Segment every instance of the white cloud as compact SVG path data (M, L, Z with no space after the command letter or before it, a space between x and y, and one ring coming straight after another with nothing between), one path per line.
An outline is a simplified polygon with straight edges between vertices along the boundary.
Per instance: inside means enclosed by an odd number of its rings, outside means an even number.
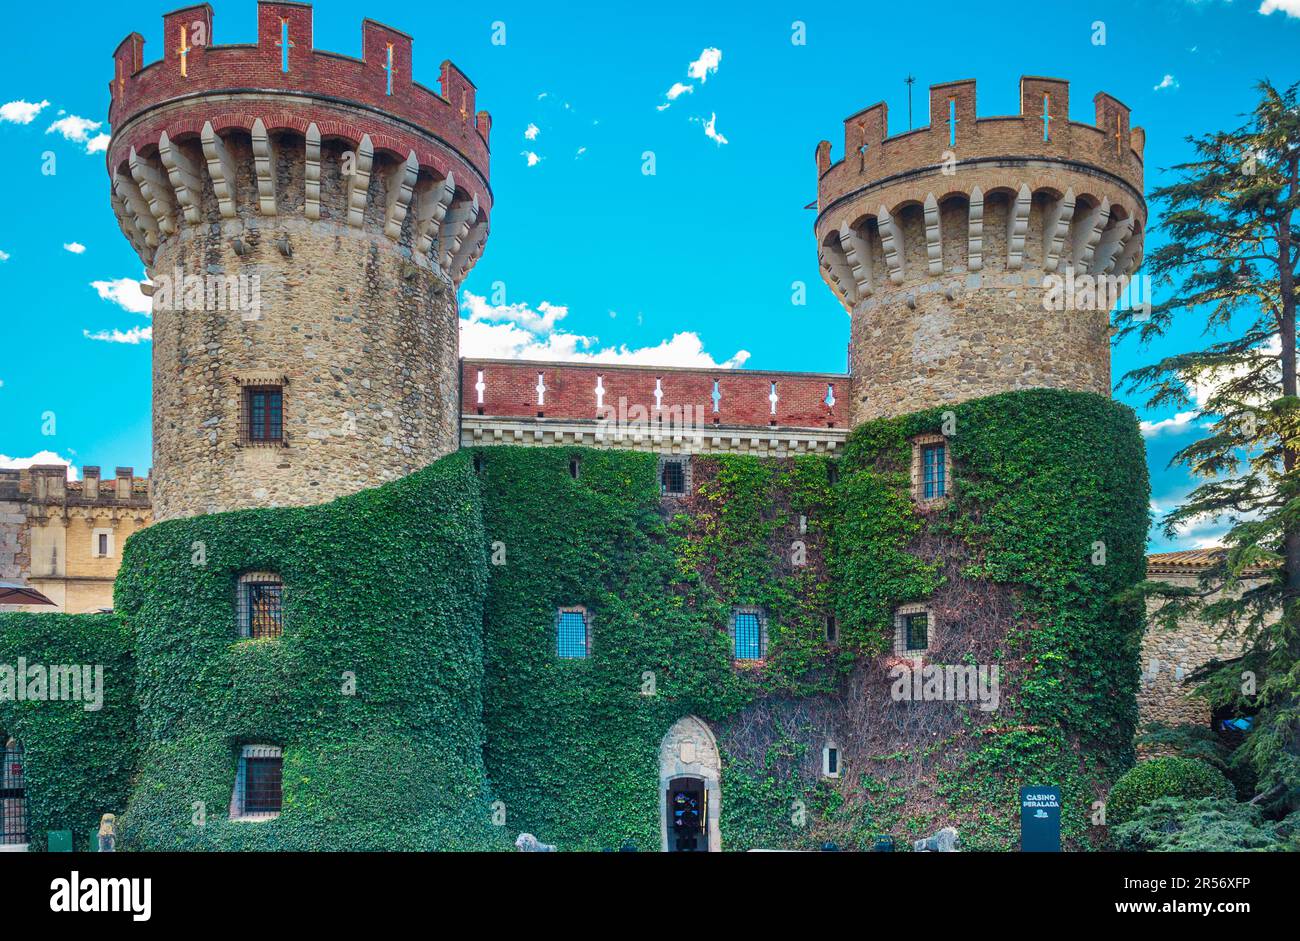
M709 74L715 74L718 70L722 57L722 51L715 47L707 47L701 53L699 57L688 65L688 76L702 83L706 82Z
M86 246L76 241L73 241L68 243L64 243L63 248L67 251L74 254L83 254L86 250Z
M50 103L47 99L39 102L29 102L21 99L8 102L0 106L0 122L12 123L25 125L31 123Z
M1146 438L1156 437L1162 434L1175 434L1180 433L1188 429L1193 421L1198 416L1196 411L1177 413L1174 417L1155 421L1140 421L1141 434Z
M83 334L87 339L106 342L135 345L152 340L152 327L137 327L124 331L116 329L110 330L102 330L92 334L89 330L83 330Z
M720 146L729 143L727 138L717 131L716 126L716 113L712 113L710 119L706 122L699 118L691 118L692 121L703 124L704 133L709 138L713 140Z
M14 458L0 453L0 468L7 469L26 469L38 464L62 464L67 466L69 480L77 479L78 474L70 459L62 457L53 451L43 450L29 457Z
M525 139L530 141L534 140L538 137L540 130L535 123L529 123L524 133Z
M1177 79L1171 74L1165 74L1159 83L1153 87L1153 91L1158 91L1168 89L1176 90L1180 87Z
M5 262L9 260L12 256L7 252L0 249L0 262Z
M1258 12L1263 15L1267 15L1280 11L1289 17L1300 18L1300 0L1263 0Z
M539 164L543 158L536 153L531 151L525 151L520 153L526 158L526 165L529 167L533 167Z
M51 124L46 133L58 133L67 140L78 143L86 143L89 138L90 132L98 130L102 122L94 121L74 114L70 114L60 118Z
M587 151L587 147L581 145L577 150L575 155L575 159L579 158Z
M89 139L86 144L86 154L93 154L107 151L111 135L104 133L100 133Z
M700 337L692 332L682 332L651 347L600 347L598 338L564 331L557 326L569 313L567 306L542 302L534 309L526 304L492 305L483 297L464 290L461 308L460 343L462 355L468 357L581 362L599 362L718 368L738 368L750 357L743 349L721 363L704 350Z
M150 316L152 311L152 300L141 292L139 280L131 278L120 278L112 280L91 282L91 287L95 289L101 299L114 303L130 312Z

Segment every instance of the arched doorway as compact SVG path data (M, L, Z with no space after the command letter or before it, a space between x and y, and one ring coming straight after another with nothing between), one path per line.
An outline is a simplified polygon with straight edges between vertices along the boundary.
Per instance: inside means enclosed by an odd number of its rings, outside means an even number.
M720 759L714 735L705 723L693 715L679 720L669 729L660 746L659 795L662 849L667 852L719 852L721 848L719 821L721 809L720 784Z

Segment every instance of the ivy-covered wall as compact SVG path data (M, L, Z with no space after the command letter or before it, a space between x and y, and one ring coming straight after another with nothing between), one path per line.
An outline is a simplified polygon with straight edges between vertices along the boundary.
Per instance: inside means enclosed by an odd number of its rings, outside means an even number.
M140 772L122 825L125 849L423 850L501 847L501 829L492 826L481 751L482 607L486 576L479 492L466 454L448 457L405 479L315 507L246 511L162 522L130 538L115 591L115 606L134 630L139 676ZM233 823L228 816L239 751L244 744L279 745L283 750L283 809L278 819ZM241 572L277 571L284 581L282 638L241 641L236 624L235 587Z
M47 697L53 692L47 678L49 667L77 667L103 697L91 697L91 685L80 686L82 700L18 699L16 688L6 688L0 702L0 742L12 738L24 747L25 783L29 799L29 844L31 851L45 850L50 830L72 830L74 850L88 850L90 829L98 824L103 813L119 813L125 802L136 763L135 710L135 670L129 633L121 618L112 614L8 613L0 613L0 664L16 672L21 660L28 669L25 690Z
M1143 577L1148 489L1142 442L1131 410L1096 395L1032 389L868 424L854 430L841 459L695 456L690 495L661 499L655 454L587 449L492 447L450 456L411 477L317 507L239 512L159 523L128 541L111 618L0 617L0 653L60 661L94 656L137 671L136 735L128 734L125 698L86 715L0 704L0 726L24 739L37 829L65 820L80 832L125 801L127 769L139 767L123 822L124 849L492 849L526 830L567 850L660 846L659 744L676 721L693 714L714 730L721 756L722 848L839 846L866 849L887 832L900 843L954 824L968 849L1015 848L1019 785L1061 785L1067 846L1092 845L1091 804L1131 762L1142 611L1112 600ZM999 667L998 708L984 712L976 702L903 702L894 694L893 617L897 606L924 601L934 614L929 662ZM284 810L273 822L227 820L238 752L245 743L282 746ZM285 581L283 638L241 641L235 621L235 585L241 572L276 570ZM911 437L937 431L947 435L956 486L946 507L921 513L910 498ZM726 627L731 610L744 604L766 611L768 647L762 663L734 663ZM588 659L556 657L555 609L582 605L595 617ZM841 777L822 778L822 747L840 749Z
M883 832L905 841L956 824L968 848L1015 848L1020 784L1057 784L1064 790L1066 843L1079 848L1092 843L1091 804L1132 760L1141 612L1111 599L1143 576L1148 490L1142 442L1131 410L1098 396L1034 389L865 425L854 432L834 475L822 456L780 461L718 455L693 459L694 492L683 502L660 501L654 455L569 449L488 448L481 451L486 529L495 547L485 618L487 766L512 832L527 830L567 848L659 847L658 745L674 720L693 713L714 727L723 756L722 833L724 848L841 846L868 849ZM893 611L909 602L928 602L935 616L929 661L1000 667L999 708L987 712L968 702L900 702L891 694ZM925 432L946 432L954 461L955 493L946 508L921 514L910 499L911 437ZM726 618L734 605L760 605L768 614L769 648L762 666L732 664ZM554 610L582 604L596 615L590 659L562 660L555 656ZM822 747L832 741L842 754L842 777L822 779ZM839 629L834 644L827 637L828 614Z

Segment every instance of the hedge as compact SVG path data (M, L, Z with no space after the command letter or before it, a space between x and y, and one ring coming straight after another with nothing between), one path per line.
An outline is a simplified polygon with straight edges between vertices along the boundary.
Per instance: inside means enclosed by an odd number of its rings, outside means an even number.
M1160 798L1230 798L1234 796L1234 788L1222 772L1203 761L1177 757L1156 757L1137 764L1118 779L1110 792L1106 805L1107 825L1116 826L1130 821L1140 809Z

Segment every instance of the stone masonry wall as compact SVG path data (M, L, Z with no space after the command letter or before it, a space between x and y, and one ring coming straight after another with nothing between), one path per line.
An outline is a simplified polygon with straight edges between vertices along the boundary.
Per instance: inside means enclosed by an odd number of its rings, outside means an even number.
M172 295L170 307L157 290L154 297L154 506L156 520L238 508L317 503L409 474L459 446L457 315L453 288L433 271L410 260L410 215L399 243L381 235L392 159L376 155L363 228L347 227L342 142L326 141L322 147L321 218L313 222L298 214L302 199L302 141L282 134L276 142L279 214L269 218L256 215L257 192L249 137L235 133L225 141L236 167L238 218L221 218L210 181L204 179L204 225L183 227L160 243L154 262L154 281L212 275L258 278L259 311L217 309L206 302L197 309ZM283 385L284 446L241 445L239 423L244 384ZM182 145L196 162L202 155L194 142ZM284 240L292 248L289 258L277 242Z
M1191 696L1193 687L1186 679L1195 669L1215 659L1228 659L1239 655L1243 649L1242 641L1235 639L1217 640L1214 632L1197 620L1181 621L1177 630L1163 630L1149 624L1143 639L1141 659L1142 681L1138 693L1140 727L1155 721L1171 724L1188 723L1209 726L1211 713L1206 701ZM1197 587L1197 573L1176 574L1152 571L1151 578L1182 587Z

